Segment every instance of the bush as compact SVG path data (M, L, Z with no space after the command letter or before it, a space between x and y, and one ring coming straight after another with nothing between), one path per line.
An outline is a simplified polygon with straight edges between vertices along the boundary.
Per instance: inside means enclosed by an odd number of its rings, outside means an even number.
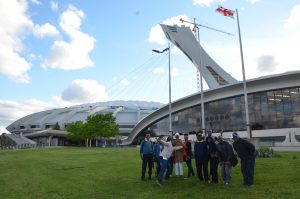
M276 153L275 153L273 149L268 147L260 147L257 151L257 157L269 158L270 157L277 157L280 155Z

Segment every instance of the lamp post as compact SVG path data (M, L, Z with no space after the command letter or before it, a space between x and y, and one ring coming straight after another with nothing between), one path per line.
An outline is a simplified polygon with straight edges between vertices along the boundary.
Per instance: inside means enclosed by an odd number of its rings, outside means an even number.
M168 47L161 51L153 49L152 51L156 53L163 53L167 51L168 51L168 69L169 73L168 71L169 79L169 132L171 135L173 139L172 123L172 114L171 116L172 112L171 99L171 72L170 55L170 44L169 42Z

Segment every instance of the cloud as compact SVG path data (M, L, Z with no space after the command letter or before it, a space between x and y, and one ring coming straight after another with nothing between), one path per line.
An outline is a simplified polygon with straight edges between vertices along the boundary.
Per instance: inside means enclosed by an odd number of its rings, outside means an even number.
M257 70L260 72L267 73L271 73L275 71L276 69L277 62L276 64L275 60L275 57L271 55L262 55L264 56L260 56L257 60Z
M41 2L38 0L31 0L32 3L37 5L41 5Z
M129 81L125 78L126 79L122 79L120 83L124 86L125 86L129 85Z
M51 1L50 4L51 9L55 11L58 10L58 2Z
M161 45L165 45L167 42L167 41L163 32L159 24L158 24L154 26L150 29L149 38L148 36L148 41L152 43L156 43ZM162 22L162 24L171 25L177 24L178 25L182 25L182 23L180 20L181 18L188 21L192 21L184 14L180 14L182 15L175 16L166 20ZM191 28L193 27L191 26L190 26ZM185 25L187 25L186 23Z
M70 39L70 43L60 40L56 40L52 46L48 56L44 63L44 68L56 68L66 70L73 70L85 68L94 66L94 62L90 59L89 54L94 48L95 38L85 33L81 32L80 28L82 20L85 16L83 12L75 7L70 5L66 11L61 14L60 19L60 26L64 32Z
M249 2L253 4L261 1L262 0L246 0Z
M7 126L18 119L30 114L41 111L53 108L55 107L53 104L45 102L40 101L36 99L30 99L22 102L13 101L9 100L0 100L0 133L6 131L5 128Z
M42 38L48 36L55 36L59 35L59 33L55 26L52 25L48 23L46 23L41 26L39 25L35 25L34 32L34 33L38 38Z
M285 22L284 27L289 30L291 30L300 26L300 4L299 4L295 6L291 9L290 15L286 21Z
M68 106L72 105L85 103L100 102L107 101L108 99L108 95L105 89L105 87L94 80L86 80L76 79L78 80L73 80L71 84L63 91L61 97L56 96L54 99L60 106Z
M205 6L209 7L212 3L219 1L220 2L224 2L224 0L193 0L194 5Z
M0 70L0 74L7 76L12 80L19 83L28 83L29 81L28 71L30 70L31 66L29 62L21 55L23 51L23 47L22 40L26 34L28 34L32 29L34 25L29 16L26 14L28 5L26 1L8 0L10 1L0 1L0 16L1 14L0 23Z
M154 74L162 74L166 73L165 69L161 68L154 68L153 71Z

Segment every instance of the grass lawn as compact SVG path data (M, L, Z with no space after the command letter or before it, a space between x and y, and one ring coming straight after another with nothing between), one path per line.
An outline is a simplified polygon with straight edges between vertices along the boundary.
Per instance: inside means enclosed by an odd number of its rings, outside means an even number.
M84 148L55 148L51 149L32 149L12 151L0 151L0 199L17 198L17 199L72 198L99 198L103 199L110 198L129 198L156 199L169 198L173 199L180 198L255 198L300 198L300 152L281 152L281 157L273 158L257 158L255 170L255 185L249 188L241 185L242 181L240 169L240 165L234 168L232 175L233 177L231 185L226 187L221 184L205 184L198 181L196 177L185 180L180 178L172 177L169 182L164 183L163 187L159 187L155 184L155 180L142 182L140 180L141 166L141 161L139 157L137 148L94 148L90 149Z

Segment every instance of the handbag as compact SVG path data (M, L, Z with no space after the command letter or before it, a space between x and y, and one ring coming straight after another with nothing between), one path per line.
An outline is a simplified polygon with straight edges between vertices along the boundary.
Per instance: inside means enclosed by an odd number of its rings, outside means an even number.
M230 160L231 165L234 167L238 164L238 159L236 155L233 155Z

